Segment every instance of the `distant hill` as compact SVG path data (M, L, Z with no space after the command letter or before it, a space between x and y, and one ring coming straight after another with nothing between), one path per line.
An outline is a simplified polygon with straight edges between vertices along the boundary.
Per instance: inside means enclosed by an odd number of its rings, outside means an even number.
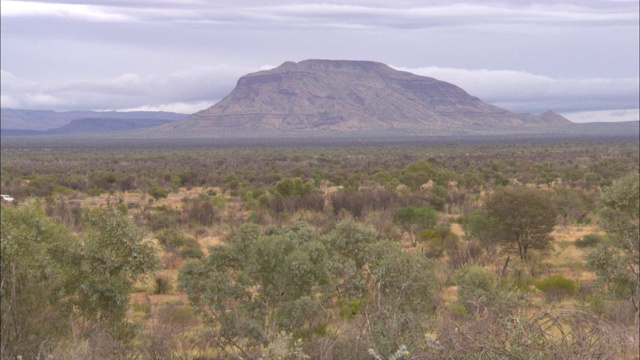
M266 133L349 132L375 132L394 131L447 134L482 132L488 129L522 129L552 127L571 125L570 121L559 115L549 111L539 115L513 113L486 103L454 85L431 78L395 70L384 64L366 61L305 60L298 63L287 62L274 69L246 75L240 78L234 90L216 105L176 122L153 129L154 135L164 132L176 135L207 134L213 135L224 132Z
M144 119L121 119L99 118L95 118L91 119L84 119L74 120L65 126L47 131L47 133L54 134L69 134L92 133L107 132L124 131L151 127L171 123L172 121L166 120Z
M128 112L114 112L78 111L60 112L49 110L30 110L4 108L0 110L0 128L3 130L7 129L18 130L47 130L56 129L69 124L74 120L103 119L133 120L139 123L146 121L158 120L171 122L185 118L188 114L183 114L168 112L138 111Z

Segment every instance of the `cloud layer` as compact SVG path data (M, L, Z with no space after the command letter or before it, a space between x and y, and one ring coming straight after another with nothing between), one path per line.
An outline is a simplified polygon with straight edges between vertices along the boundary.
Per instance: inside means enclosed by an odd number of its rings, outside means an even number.
M78 109L138 109L194 112L212 105L231 92L239 77L247 73L262 70L269 66L254 69L224 65L213 67L198 68L165 75L144 76L128 73L111 78L72 81L54 84L41 84L20 79L7 72L2 71L2 106L14 108L47 109L54 108L67 110ZM640 83L638 78L609 79L599 78L573 79L554 78L518 71L475 70L431 67L411 69L396 67L396 69L434 78L452 83L485 101L515 112L539 113L549 110L565 113L606 110L639 109Z
M439 1L324 1L320 2L270 1L268 5L260 1L135 1L131 0L109 1L88 1L67 2L51 1L2 1L3 17L24 17L29 16L74 18L89 21L120 22L149 22L162 21L184 23L215 24L242 24L271 23L280 25L357 27L368 28L374 27L419 28L456 24L534 23L549 24L603 23L634 24L638 21L637 1L596 1L590 0L557 2L551 1L524 2L520 1L477 1L473 2Z
M615 114L633 117L639 107L640 13L638 0L488 1L403 0L330 0L318 1L278 0L266 2L258 0L48 0L18 1L0 0L2 5L1 55L2 59L1 106L5 107L64 110L87 109L154 109L193 112L216 103L230 92L241 75L260 70L263 65L313 58L371 60L390 64L396 68L456 84L481 99L512 111L539 113L549 109L587 119L586 112L615 120Z
M476 70L430 67L413 69L401 68L397 69L449 82L461 87L471 94L493 104L518 112L528 112L539 113L549 110L564 112L622 109L637 109L640 105L640 78L556 78L528 73L523 71L501 70Z

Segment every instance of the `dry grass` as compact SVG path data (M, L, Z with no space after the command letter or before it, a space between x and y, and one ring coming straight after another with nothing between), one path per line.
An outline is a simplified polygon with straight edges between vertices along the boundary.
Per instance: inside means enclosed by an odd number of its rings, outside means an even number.
M587 225L580 225L556 226L551 234L552 237L558 242L566 241L573 243L577 239L581 239L585 235L593 233L602 234L602 232L598 229L596 225L591 224Z
M585 235L592 233L601 233L595 225L570 225L568 226L557 226L551 234L554 239L553 246L554 250L551 255L545 261L554 272L567 278L577 281L590 281L595 279L595 274L586 269L584 258L584 251L575 247L574 243L576 239L580 239Z
M464 237L465 233L460 224L456 223L452 223L451 226L451 232L456 235L460 238L462 239Z

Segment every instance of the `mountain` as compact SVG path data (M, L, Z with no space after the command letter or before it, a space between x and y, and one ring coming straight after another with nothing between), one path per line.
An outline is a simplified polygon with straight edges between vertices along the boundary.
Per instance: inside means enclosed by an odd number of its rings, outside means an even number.
M467 133L489 129L521 129L565 126L573 123L561 116L550 111L538 115L513 113L486 103L454 85L431 78L395 70L384 64L367 61L307 60L298 63L286 62L276 68L243 76L229 95L215 105L179 121L156 129L177 134L211 134L229 132L277 133L322 131L373 132L396 131L428 133Z
M168 112L140 111L124 112L119 112L111 111L107 112L87 111L80 111L58 112L50 110L31 110L3 108L0 111L0 126L2 130L10 129L31 130L49 130L59 128L68 124L75 120L88 119L104 119L135 120L136 122L161 120L164 121L176 121L185 118L188 114L183 114Z

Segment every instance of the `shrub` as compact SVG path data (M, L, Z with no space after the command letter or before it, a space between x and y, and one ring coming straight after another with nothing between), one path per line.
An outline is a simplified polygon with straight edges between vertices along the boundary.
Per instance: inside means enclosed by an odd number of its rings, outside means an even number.
M156 201L162 198L167 198L169 193L169 191L163 188L161 188L157 186L153 186L148 192L148 194L152 196L155 201Z
M344 305L339 309L340 313L340 317L344 319L350 319L356 316L360 310L362 308L363 304L361 300L353 299L348 301L348 305Z
M575 247L580 248L587 248L594 247L602 241L602 237L596 234L587 234L581 239L577 239L575 242Z
M605 304L603 296L599 294L595 294L593 295L589 295L586 297L586 301L593 312L599 316L603 314L605 310Z
M194 222L201 225L206 226L212 225L214 221L216 216L216 212L213 204L211 201L198 198L192 200L187 202L183 206L183 217L186 222Z
M463 306L470 312L478 311L481 306L485 306L492 303L496 287L496 276L488 269L477 266L472 266L458 269L454 274L453 281L458 284L458 297Z
M534 284L535 282L534 278L530 276L526 275L525 271L522 268L516 269L512 278L512 283L514 287L520 290L527 291L529 290L530 286Z
M158 241L166 250L171 251L181 247L195 247L192 245L198 245L196 240L178 232L170 230L165 230L155 235Z
M535 287L546 294L549 298L560 298L568 295L572 295L576 294L578 288L574 281L567 279L560 275L556 275L545 279L535 282Z
M104 189L93 187L95 188L93 188L86 190L86 194L91 197L97 197L102 195L108 193L108 191Z
M172 286L170 281L167 277L158 275L160 276L155 276L154 283L154 293L157 294L165 294L172 290Z
M180 252L180 256L184 258L202 259L204 256L204 254L202 250L199 246L195 247L196 246L190 246L192 247L187 247L181 250Z
M168 229L177 226L177 218L175 212L159 212L157 213L146 213L145 217L148 223L149 228L153 231L158 231L164 229Z

